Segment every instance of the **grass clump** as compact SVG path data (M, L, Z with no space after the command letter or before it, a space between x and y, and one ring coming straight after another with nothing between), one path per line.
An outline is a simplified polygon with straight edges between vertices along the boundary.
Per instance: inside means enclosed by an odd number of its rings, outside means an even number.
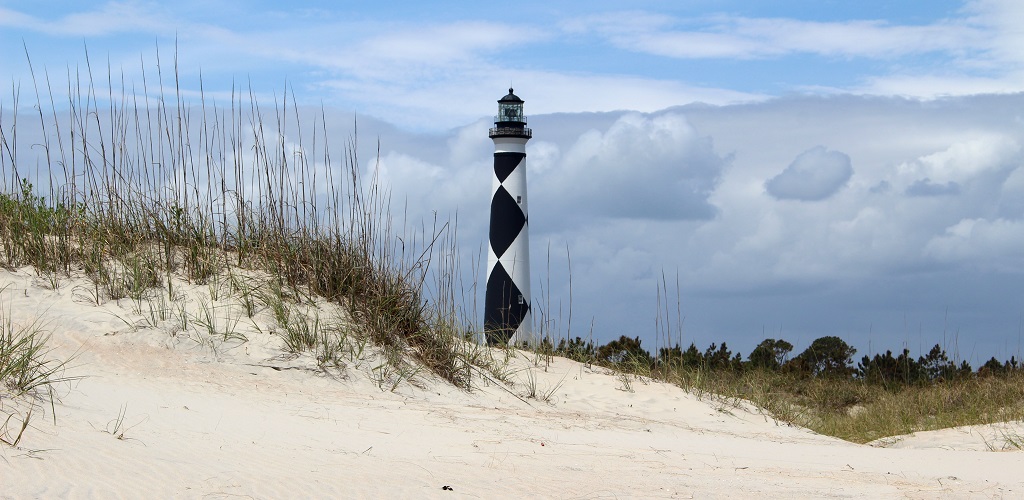
M49 350L46 345L49 337L36 323L21 328L13 326L9 320L0 319L0 381L6 398L22 397L26 395L39 396L52 394L52 386L58 379L57 374L64 368L64 363L56 362L48 358Z
M69 378L61 376L68 362L52 359L50 347L46 347L50 337L37 322L21 327L15 326L8 317L1 317L0 322L0 417L4 418L0 426L0 442L13 447L18 445L31 420L33 412L38 409L40 404L48 402L52 411L55 397L54 385Z

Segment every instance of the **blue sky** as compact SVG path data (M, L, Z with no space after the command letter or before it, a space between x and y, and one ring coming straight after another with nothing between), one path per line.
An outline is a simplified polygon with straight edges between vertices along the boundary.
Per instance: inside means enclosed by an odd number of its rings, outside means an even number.
M44 68L54 82L85 63L85 46L95 70L110 67L130 83L141 80L140 60L152 70L158 48L164 68L169 68L176 50L185 97L198 95L200 73L205 95L225 103L232 87L251 87L263 102L273 102L287 84L300 103L324 107L341 138L358 115L365 164L381 164L386 182L420 215L458 213L464 252L477 252L485 238L490 154L487 123L510 83L524 100L535 135L529 146L535 291L547 287L546 248L572 251L574 333L606 341L624 333L655 345L656 282L679 275L684 324L681 338L702 346L723 340L746 354L762 338L783 336L801 348L819 335L840 335L864 353L907 346L916 352L941 342L973 362L1019 353L1024 303L1024 124L1024 4L1008 0L930 2L750 1L631 2L519 2L503 5L449 2L293 2L284 10L279 2L0 2L0 81L30 82L22 45L27 46L38 75ZM550 273L552 302L568 300L567 265L555 258Z
M43 2L0 2L1 41L9 49L25 43L36 61L58 68L81 63L85 45L102 64L108 57L113 67L131 70L159 44L166 55L177 48L186 77L202 72L206 84L216 88L248 80L267 93L289 81L300 99L358 110L404 126L420 129L455 127L487 111L488 89L512 83L533 88L532 113L627 110L650 111L694 101L724 104L796 93L874 93L922 96L1013 90L1020 81L1020 61L1014 49L1020 35L1009 21L1018 13L1011 2L929 2L926 9L915 2L638 2L623 10L621 2L583 2L554 5L546 2L518 2L501 7L457 2L387 2L370 8L363 3L297 2L282 10L278 3L246 2ZM20 75L21 58L5 58L2 69Z

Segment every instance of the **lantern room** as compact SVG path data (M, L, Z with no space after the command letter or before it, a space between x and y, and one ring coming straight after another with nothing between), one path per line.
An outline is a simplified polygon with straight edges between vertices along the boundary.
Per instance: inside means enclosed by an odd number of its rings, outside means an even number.
M532 135L532 131L525 127L527 120L523 112L524 101L514 94L513 89L509 87L509 93L498 101L498 114L494 120L495 127L490 130L490 137L511 137L530 138Z

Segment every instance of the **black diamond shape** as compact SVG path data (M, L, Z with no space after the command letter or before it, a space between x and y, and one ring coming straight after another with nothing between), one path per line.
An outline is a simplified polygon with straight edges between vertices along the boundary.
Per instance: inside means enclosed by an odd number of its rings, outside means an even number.
M526 315L530 310L530 305L525 299L521 304L519 298L522 293L499 261L494 267L486 283L484 330L489 344L495 344L508 343L512 336L522 323Z
M496 256L501 257L513 242L522 230L526 222L526 218L520 206L512 196L505 190L503 186L499 186L492 199L489 238L492 250Z
M502 182L512 173L525 157L525 153L505 152L500 153L494 153L494 172L499 181Z

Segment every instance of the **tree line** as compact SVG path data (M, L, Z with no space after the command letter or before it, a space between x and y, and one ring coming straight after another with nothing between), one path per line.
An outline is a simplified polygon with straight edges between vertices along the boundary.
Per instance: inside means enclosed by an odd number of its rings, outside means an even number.
M855 365L854 357L858 351L837 336L824 336L813 341L803 352L791 357L794 346L786 340L769 338L764 340L744 359L739 352L733 353L724 341L720 344L713 343L701 351L693 342L685 351L678 344L670 348L662 347L653 355L643 347L639 337L621 336L603 345L597 345L581 338L561 339L556 347L546 341L542 346L554 354L582 362L617 368L654 372L679 369L740 372L750 370L760 370L785 373L798 377L825 377L855 379L889 386L932 383L967 379L973 377L1003 376L1023 369L1015 356L1004 362L992 357L975 371L967 361L950 359L945 350L937 344L926 353L915 358L907 348L896 356L889 349L883 354L865 355Z

